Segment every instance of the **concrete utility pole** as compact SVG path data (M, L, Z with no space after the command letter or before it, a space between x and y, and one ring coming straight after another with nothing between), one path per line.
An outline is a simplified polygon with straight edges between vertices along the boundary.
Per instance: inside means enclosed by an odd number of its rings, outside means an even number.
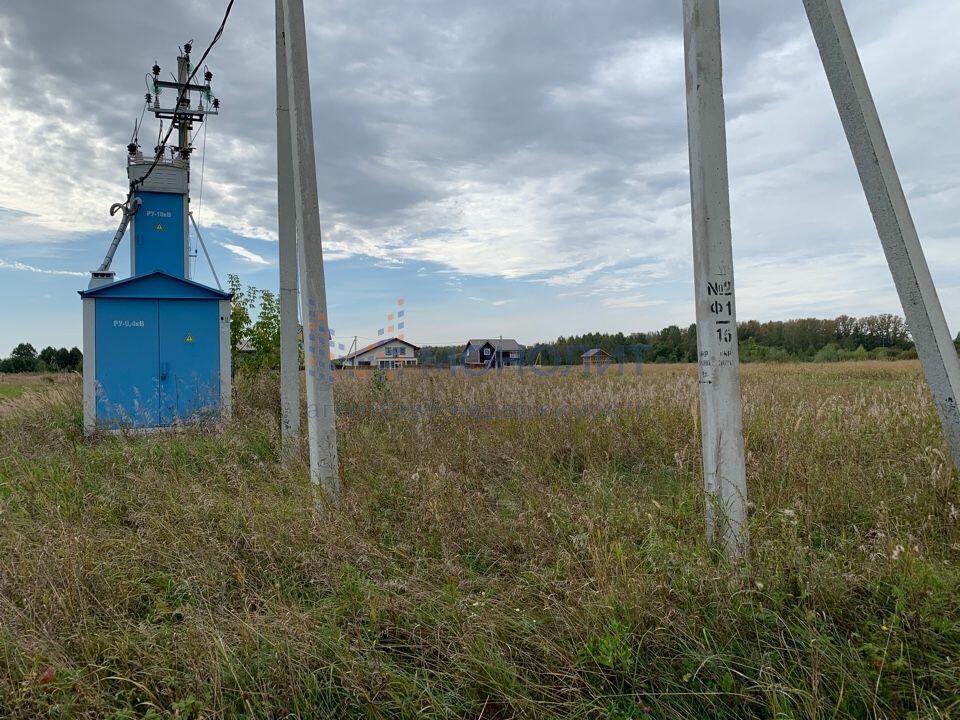
M291 132L291 152L293 169L301 295L301 311L304 327L304 342L306 358L306 388L311 480L321 485L331 498L336 499L340 491L333 391L333 374L330 361L329 332L322 251L311 100L303 0L282 0L282 25L284 33Z
M190 153L190 132L192 125L189 119L180 118L175 120L178 124L178 139L180 155L185 161L189 161ZM187 85L190 74L189 45L186 53L177 58L178 73L177 78L177 85L181 87ZM184 110L190 111L190 100L189 93L183 93L183 97L179 101L177 111ZM180 94L178 89L178 99Z
M281 400L281 430L283 443L288 450L299 445L300 417L300 373L298 298L298 258L296 228L295 184L294 180L287 75L286 50L284 39L283 0L276 0L277 29L276 34L277 132L278 204L280 272L281 356L280 386Z
M960 468L960 416L957 400L960 389L960 365L906 199L854 41L840 0L803 0L807 14L845 131L906 318L934 400L955 467Z
M746 517L746 487L739 361L733 268L721 54L719 0L684 0L684 34L693 234L693 247L702 442L708 540L719 538L732 560L744 558L749 550Z

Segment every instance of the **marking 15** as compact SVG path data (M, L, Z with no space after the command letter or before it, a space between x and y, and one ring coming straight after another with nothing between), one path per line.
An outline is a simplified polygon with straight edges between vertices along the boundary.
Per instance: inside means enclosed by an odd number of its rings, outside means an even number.
M734 315L733 284L731 280L720 281L707 283L707 297L718 297L709 304L708 309L714 317L716 327L715 331L719 342L724 343L733 343L734 333L733 319Z

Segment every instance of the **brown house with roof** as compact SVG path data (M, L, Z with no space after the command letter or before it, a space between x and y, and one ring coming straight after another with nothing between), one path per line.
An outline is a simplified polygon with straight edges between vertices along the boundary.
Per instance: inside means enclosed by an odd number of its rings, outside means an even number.
M355 352L338 359L338 363L343 367L362 367L386 369L390 369L408 366L414 366L418 364L417 354L421 348L404 340L393 337L369 345Z
M598 348L587 350L581 357L584 368L588 369L591 367L600 367L608 365L611 360L611 355L602 349Z

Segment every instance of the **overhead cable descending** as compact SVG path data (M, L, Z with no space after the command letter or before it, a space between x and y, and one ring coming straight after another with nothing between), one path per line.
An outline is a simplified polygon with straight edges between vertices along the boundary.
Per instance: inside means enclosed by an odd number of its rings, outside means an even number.
M180 109L184 96L198 71L212 49L221 38L235 0L229 0L222 20L213 38L194 67L186 82L179 92L174 109L175 114ZM174 127L172 122L167 132L158 146L154 159L147 171L142 177L132 181L130 195L148 179L162 157L165 147Z

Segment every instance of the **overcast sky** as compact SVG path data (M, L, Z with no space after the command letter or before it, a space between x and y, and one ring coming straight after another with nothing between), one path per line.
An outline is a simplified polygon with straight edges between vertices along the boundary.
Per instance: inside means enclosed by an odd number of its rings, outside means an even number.
M306 0L330 313L338 338L373 339L400 297L406 301L408 339L420 343L448 343L501 334L529 342L593 330L638 331L694 321L680 0L402 0ZM107 209L126 195L124 149L143 104L144 74L156 59L167 73L185 39L203 50L221 18L226 0L4 0L0 7L0 249L0 356L22 339L38 345L81 343L79 290L102 257L116 226ZM741 320L901 311L799 0L722 0L735 263ZM960 3L950 0L846 0L847 10L951 328L958 330L960 294L960 74ZM230 271L260 287L277 288L273 2L237 0L223 39L208 60L224 113L211 121L206 144L201 220L221 276ZM193 209L199 204L199 151L194 157ZM152 148L156 121L145 124L144 147ZM114 265L122 277L130 267L124 250ZM201 265L196 279L212 281Z

